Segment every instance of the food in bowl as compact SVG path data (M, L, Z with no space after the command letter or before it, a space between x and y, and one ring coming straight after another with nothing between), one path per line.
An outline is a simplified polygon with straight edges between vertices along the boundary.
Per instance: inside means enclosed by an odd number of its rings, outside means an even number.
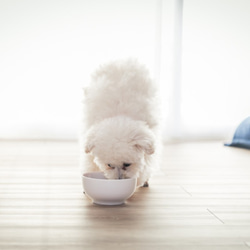
M107 179L102 172L92 172L90 173L85 173L82 177L83 190L88 197L96 204L103 205L119 205L124 203L128 198L132 196L136 188L137 181L136 178L122 179Z

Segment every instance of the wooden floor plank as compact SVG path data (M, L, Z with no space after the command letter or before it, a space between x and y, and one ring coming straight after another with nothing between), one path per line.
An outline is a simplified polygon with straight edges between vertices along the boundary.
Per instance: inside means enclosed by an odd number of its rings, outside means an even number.
M100 249L98 250L106 249L113 250L122 249L126 249L141 250L139 249L150 250L154 249L161 250L184 250L182 249L189 250L250 250L246 244L220 245L206 245L206 246L193 243L189 245L189 241L185 244L177 244L179 243L167 244L163 243L163 244L155 242L154 244L137 244L136 246L132 244L126 243L111 244L106 242L105 243L106 248L98 247L99 244L94 242L86 242L77 246L76 242L69 245L63 244L64 245L56 244L44 244L42 249L51 250L51 249L56 250L68 250L68 249L72 250L95 249ZM39 244L33 244L27 245L28 244L19 245L21 244L3 245L0 244L1 249L8 250L26 250L41 249Z
M207 142L172 144L164 146L162 157L161 169L151 178L149 188L140 188L135 193L124 205L107 207L95 205L82 193L81 178L79 171L79 143L72 141L0 141L0 249L6 250L23 249L27 250L34 249L68 250L91 249L126 249L211 250L245 250L250 249L250 151L242 149L223 147L221 142Z

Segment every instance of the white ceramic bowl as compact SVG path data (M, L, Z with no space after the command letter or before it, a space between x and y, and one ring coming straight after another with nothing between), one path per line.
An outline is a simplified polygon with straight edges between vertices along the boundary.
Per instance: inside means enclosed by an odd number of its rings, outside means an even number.
M130 197L131 197L135 190L137 181L136 178L126 179L106 179L102 172L93 172L91 173L85 173L82 178L83 189L85 193L94 203L102 205L118 205L122 204Z

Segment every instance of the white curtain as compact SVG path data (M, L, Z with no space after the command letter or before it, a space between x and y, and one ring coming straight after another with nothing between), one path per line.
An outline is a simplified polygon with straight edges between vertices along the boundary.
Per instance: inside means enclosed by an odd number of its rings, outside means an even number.
M214 139L229 139L232 137L234 130L242 120L250 115L250 25L250 1L246 0L178 0L174 1L172 33L163 34L163 39L171 43L164 42L166 49L170 53L162 53L162 63L161 86L166 88L166 97L164 106L167 110L164 124L165 140ZM163 19L163 26L169 24ZM169 57L169 63L165 60Z
M190 137L217 137L221 138L230 136L235 127L245 118L250 116L250 28L250 1L246 0L233 0L229 1L225 0L185 0L183 10L183 52L182 57L181 110L183 133Z
M241 120L250 115L250 87L249 80L250 52L249 48L250 40L249 26L250 22L250 2L246 0L152 0L92 0L71 0L66 1L52 0L45 1L31 0L0 1L0 138L32 138L77 139L81 120L81 108L82 86L89 81L90 74L99 64L116 58L134 57L146 64L155 80L159 84L162 101L163 127L163 137L165 141L175 139L202 139L206 138L222 139L230 136L233 130Z

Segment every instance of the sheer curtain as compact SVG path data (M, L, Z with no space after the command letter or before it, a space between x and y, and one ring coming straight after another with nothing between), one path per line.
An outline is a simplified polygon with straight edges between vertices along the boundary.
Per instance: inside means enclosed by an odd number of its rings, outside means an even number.
M248 0L227 1L223 0L102 0L43 1L21 0L0 1L0 138L32 138L77 139L81 120L81 110L82 88L89 80L90 74L99 64L116 58L133 57L146 64L155 80L159 84L162 102L163 140L202 139L206 138L222 139L229 137L236 125L250 113L250 89L249 78L250 52L249 48L250 40L249 26L250 20L250 4Z
M172 53L168 53L172 58L172 69L166 65L165 69L170 69L170 74L163 76L162 82L162 86L166 86L166 92L169 96L168 101L165 106L169 111L166 117L165 128L165 139L229 139L232 135L235 128L244 118L250 115L250 40L249 23L250 25L250 2L246 0L232 1L222 0L175 0L175 12ZM162 53L163 59L167 56L167 53Z

